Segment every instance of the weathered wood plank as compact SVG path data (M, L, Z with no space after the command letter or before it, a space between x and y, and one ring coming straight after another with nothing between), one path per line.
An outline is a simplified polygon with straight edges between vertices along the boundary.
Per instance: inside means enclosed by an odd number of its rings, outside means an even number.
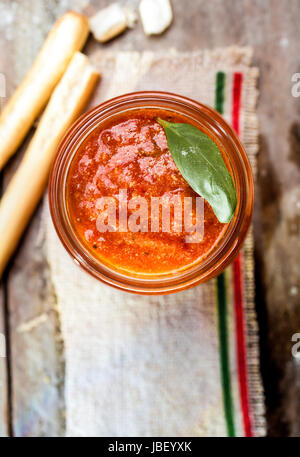
M8 400L7 377L7 362L6 357L4 357L0 347L0 437L4 436L8 436ZM4 52L4 40L0 38L0 108L0 112L1 112L5 103L6 99L7 80L5 72L5 65L2 57ZM3 339L4 337L6 343L5 318L5 308L4 285L0 279L0 346ZM0 173L0 198L2 194L2 173Z
M12 424L12 431L15 436L59 436L64 434L64 409L63 386L64 371L63 348L60 338L59 322L55 305L55 296L53 292L44 250L43 235L40 230L41 216L41 208L39 207L28 229L24 235L19 248L8 266L6 285L9 315L10 365ZM4 187L6 187L23 154L29 139L27 139L22 149L14 160L7 166L4 181Z
M15 255L7 270L7 296L9 309L11 386L12 428L14 436L59 436L64 434L63 373L64 369L58 319L55 307L55 302L43 249L43 240L40 231L41 210L37 210L28 230L25 234ZM3 67L6 76L8 96L20 81L32 62L48 31L54 20L50 2L48 2L49 10L45 10L43 3L26 1L18 4L3 2L4 14L0 17L8 22L0 37L0 45L5 49L0 58L0 72ZM30 137L30 134L22 148L5 168L4 187L6 187L20 161ZM51 3L54 10L56 1Z
M13 431L15 436L60 436L64 434L64 405L63 390L64 372L63 347L60 337L59 323L55 300L43 247L43 234L40 230L41 208L39 208L28 230L25 235L24 240L12 265L9 276L8 292L10 311L10 324L12 380Z
M8 395L7 362L6 338L5 321L5 315L4 292L3 287L0 283L0 437L5 437L9 435L8 410Z

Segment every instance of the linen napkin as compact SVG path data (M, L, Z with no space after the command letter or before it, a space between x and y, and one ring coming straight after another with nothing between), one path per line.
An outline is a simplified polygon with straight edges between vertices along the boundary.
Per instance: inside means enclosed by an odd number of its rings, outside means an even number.
M80 268L64 250L54 230L45 198L44 207L47 255L60 315L65 351L65 368L66 436L157 436L261 436L265 434L264 401L259 369L258 335L254 301L254 273L252 236L250 231L242 252L231 266L217 278L187 291L165 296L138 296L115 290L91 277ZM112 54L101 51L89 57L101 73L103 78L91 101L90 107L114 96L138 90L164 90L184 95L216 108L241 136L255 173L258 129L255 109L257 96L256 86L258 70L251 67L251 48L230 48L183 53L172 51L159 54L130 52Z

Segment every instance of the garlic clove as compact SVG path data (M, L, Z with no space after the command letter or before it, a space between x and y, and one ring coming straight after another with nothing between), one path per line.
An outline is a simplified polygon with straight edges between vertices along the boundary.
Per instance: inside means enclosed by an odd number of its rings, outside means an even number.
M113 38L121 33L126 29L129 24L129 14L119 3L114 3L109 6L99 11L93 16L89 20L91 32L92 32L96 40L103 43Z
M145 34L148 35L154 35L163 33L170 25L172 21L173 17L172 9L171 5L170 0L141 0L139 7L139 10Z

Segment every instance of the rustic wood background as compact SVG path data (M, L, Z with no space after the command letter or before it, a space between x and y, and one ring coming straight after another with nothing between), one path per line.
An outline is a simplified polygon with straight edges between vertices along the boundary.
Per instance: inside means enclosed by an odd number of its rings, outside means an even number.
M254 64L260 68L260 96L258 108L261 134L254 222L256 269L256 299L260 328L261 352L261 366L266 395L268 436L300 436L300 363L291 355L292 335L300 330L300 99L291 96L291 76L300 70L300 0L173 0L175 19L173 25L162 37L145 38L140 24L106 45L105 49L124 50L158 50L173 47L184 50L225 46L233 44L254 46ZM39 207L6 272L0 287L0 332L6 334L7 358L0 358L0 436L63 436L64 426L63 379L64 367L60 356L62 343L58 337L58 320L48 279L48 271L42 249L43 241L39 232L40 209ZM76 9L90 14L111 2L107 0L84 1L28 0L0 0L0 72L6 76L8 97L26 73L52 24L67 9ZM24 145L14 159L10 161L2 176L2 189L6 186L24 151ZM85 49L88 54L100 45L90 38ZM131 0L134 5L139 0Z

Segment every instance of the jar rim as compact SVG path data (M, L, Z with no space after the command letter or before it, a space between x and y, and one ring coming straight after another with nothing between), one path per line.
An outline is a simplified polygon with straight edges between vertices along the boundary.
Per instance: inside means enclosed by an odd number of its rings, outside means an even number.
M220 114L213 109L192 99L172 93L155 91L145 91L126 94L111 99L95 107L80 117L70 128L61 142L51 170L49 184L49 203L51 216L57 233L62 243L75 262L92 275L103 282L119 289L134 293L145 294L160 294L173 293L196 285L218 275L236 256L244 240L249 227L253 210L254 198L254 187L252 171L247 155L237 135ZM156 275L150 278L143 275L123 273L115 269L110 268L94 258L80 245L74 237L67 216L65 205L65 182L69 166L78 146L102 120L106 119L110 116L134 109L146 109L150 107L176 111L189 117L206 126L220 143L231 165L238 197L238 206L234 217L221 239L205 259L197 263L189 265L182 271Z

